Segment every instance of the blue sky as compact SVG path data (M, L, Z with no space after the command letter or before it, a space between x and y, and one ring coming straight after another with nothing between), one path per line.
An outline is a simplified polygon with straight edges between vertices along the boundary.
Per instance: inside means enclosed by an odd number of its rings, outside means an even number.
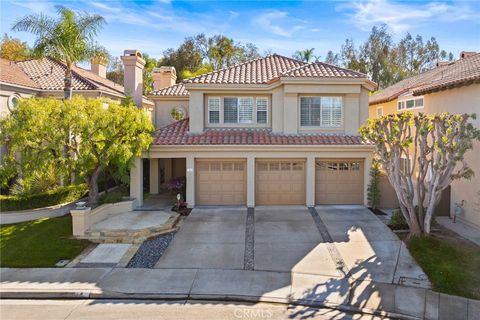
M262 53L266 50L290 56L297 50L307 48L315 48L315 54L324 57L328 50L338 51L346 38L352 38L357 44L366 39L372 26L376 24L386 23L397 40L408 32L426 37L434 36L443 49L453 52L457 56L461 50L480 51L480 1L403 1L383 0L345 1L193 1L146 0L142 1L56 1L0 0L1 22L1 32L10 34L32 44L33 38L25 33L13 33L10 29L13 22L26 14L42 12L51 15L55 15L55 4L62 4L73 9L100 14L106 18L107 24L99 35L99 42L108 48L112 55L118 56L127 48L138 49L156 58L160 57L165 49L178 46L185 37L201 33L211 35L219 33L231 37L236 41L256 43Z

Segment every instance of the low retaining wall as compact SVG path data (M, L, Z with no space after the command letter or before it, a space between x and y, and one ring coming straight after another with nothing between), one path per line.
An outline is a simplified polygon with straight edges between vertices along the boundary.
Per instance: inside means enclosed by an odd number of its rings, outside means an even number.
M76 208L71 210L73 231L73 235L79 237L85 236L85 232L94 224L106 219L109 215L132 211L136 205L136 200L129 200L116 203L102 205L92 210L90 207L80 209Z
M30 209L18 211L11 211L0 213L0 225L5 224L10 224L22 222L27 221L32 221L44 218L53 218L62 216L67 214L76 207L76 203L82 201L86 201L87 198L83 198L68 203L60 204L52 206L41 208ZM117 186L108 189L108 192L112 191L118 188ZM98 196L103 195L106 191L101 191Z
M77 200L72 202L48 207L18 211L13 211L6 213L0 213L0 225L5 224L9 224L36 220L44 218L52 218L62 216L68 214L76 205L75 203L82 200Z

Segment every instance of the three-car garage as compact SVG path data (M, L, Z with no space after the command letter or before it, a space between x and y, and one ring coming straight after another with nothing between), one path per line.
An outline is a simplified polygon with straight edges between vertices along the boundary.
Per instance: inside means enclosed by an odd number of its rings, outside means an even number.
M303 158L256 158L255 162L254 185L255 205L305 205L307 190L307 160ZM195 182L196 205L247 205L247 159L238 159L196 159L195 164L196 169ZM315 192L315 204L364 204L364 185L365 163L363 159L347 158L334 159L318 158L314 162L315 168L313 172L315 180L314 184Z

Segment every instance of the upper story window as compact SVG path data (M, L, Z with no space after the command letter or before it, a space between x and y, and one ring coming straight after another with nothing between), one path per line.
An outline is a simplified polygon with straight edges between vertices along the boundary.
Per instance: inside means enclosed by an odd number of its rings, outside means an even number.
M268 124L268 97L208 97L208 124L227 124L231 125L242 124L252 124L256 123L261 124Z
M313 127L336 128L343 126L343 105L341 97L300 97L300 125L303 127Z
M209 123L220 123L220 98L218 97L209 97L208 100L208 113Z
M377 118L379 118L383 116L383 106L380 106L376 108L376 112Z
M423 108L424 106L424 98L422 97L418 98L413 98L400 101L398 101L397 106L397 110L402 110L419 108Z
M256 113L257 119L257 123L262 124L267 124L268 122L268 98L264 97L260 97L256 99L256 105L257 115Z

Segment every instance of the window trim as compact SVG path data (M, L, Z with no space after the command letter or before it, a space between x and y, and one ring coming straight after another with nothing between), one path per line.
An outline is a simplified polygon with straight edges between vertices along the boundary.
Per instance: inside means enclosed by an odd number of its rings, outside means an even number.
M402 111L419 109L423 109L425 106L425 101L424 96L420 96L412 97L410 95L410 97L402 99L398 99L396 106L397 107L397 111ZM415 101L422 99L423 101L423 105L418 107L416 106L415 105ZM408 101L413 101L414 105L414 107L409 108L408 109L406 105ZM403 104L403 108L401 108L399 107L401 103Z
M298 114L298 121L299 129L304 130L333 130L331 131L339 130L343 130L345 125L345 119L344 121L345 113L345 109L344 96L340 95L300 95L298 98L298 106L297 110ZM320 126L302 126L301 121L301 98L314 98L319 96L320 100L320 107L321 105L321 98L341 98L341 120L339 126L322 126L321 113L321 106L320 109Z
M204 120L205 126L209 127L224 128L222 127L247 128L257 127L262 128L267 128L271 126L270 112L271 102L270 104L271 96L265 93L257 94L254 93L250 94L238 94L240 95L230 94L224 95L217 93L213 94L206 94L203 101L205 105L204 111ZM233 98L237 99L237 121L234 123L225 123L224 113L225 111L225 98ZM240 105L240 99L249 99L253 103L252 114L252 120L248 122L239 123L240 113L239 103ZM220 119L218 123L212 123L210 120L210 106L209 101L216 98L220 99ZM257 101L262 99L266 99L266 123L257 123Z

